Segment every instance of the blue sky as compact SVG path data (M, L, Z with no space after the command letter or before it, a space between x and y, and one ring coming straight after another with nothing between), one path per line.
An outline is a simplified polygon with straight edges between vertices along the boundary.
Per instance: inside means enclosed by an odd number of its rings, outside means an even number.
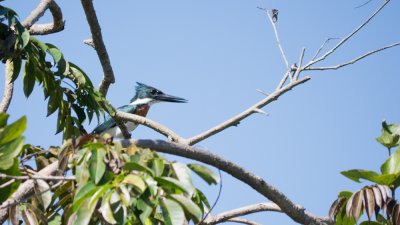
M306 48L305 60L309 60L327 37L344 37L370 15L383 2L376 0L361 8L355 9L365 0L349 1L261 1L228 0L174 1L95 1L104 40L108 50L116 77L116 84L112 85L107 97L114 106L126 105L134 93L134 87L136 80L157 87L166 92L190 100L187 104L161 104L154 106L148 116L172 129L184 137L191 137L239 113L263 98L255 89L272 92L286 70L275 41L273 31L265 15L256 6L279 9L279 20L277 24L282 43L291 64L297 61L302 47ZM254 172L282 191L295 202L318 215L327 215L330 205L341 190L356 190L367 184L357 184L340 175L340 171L356 168L377 170L387 156L387 151L374 140L379 135L381 121L385 119L390 122L400 123L398 99L400 48L398 47L374 55L356 64L336 71L312 72L302 74L311 76L312 80L296 88L265 108L269 116L255 115L241 122L240 126L231 128L202 142L197 145L227 158ZM67 59L77 64L88 73L96 85L102 79L102 70L95 51L82 43L84 39L90 38L90 33L80 1L59 1L67 24L63 32L39 38L43 41L53 43L61 49ZM344 62L368 51L399 41L400 34L398 9L400 5L399 1L393 1L370 24L321 65L334 65ZM29 99L24 98L22 90L22 79L17 79L14 97L9 110L13 121L23 115L28 116L27 142L40 146L60 145L61 135L55 135L56 115L47 118L42 92L37 87ZM223 191L214 213L268 200L244 184L223 173ZM247 217L262 224L296 224L284 215L269 212ZM38 1L13 0L3 4L16 10L22 19L26 17ZM133 132L133 138L164 138L146 127L140 127ZM219 187L210 187L199 181L198 184L207 194L213 203ZM51 17L47 14L40 22L49 22ZM94 121L87 129L91 129L98 123ZM335 45L334 39L327 47ZM184 159L167 156L171 159Z

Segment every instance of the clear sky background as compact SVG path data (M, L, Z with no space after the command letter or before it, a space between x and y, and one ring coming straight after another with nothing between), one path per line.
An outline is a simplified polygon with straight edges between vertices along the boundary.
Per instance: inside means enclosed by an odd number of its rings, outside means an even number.
M327 37L344 37L370 15L384 1L374 0L362 8L355 9L367 0L310 1L284 1L280 0L262 1L235 0L171 1L99 1L95 3L105 42L116 77L116 82L109 90L108 99L115 107L127 104L133 95L136 81L155 86L168 93L188 99L190 103L184 104L163 103L153 107L148 117L165 125L185 137L191 137L239 113L263 98L256 88L272 93L285 71L285 66L276 44L272 28L266 16L257 6L279 9L279 19L277 24L282 43L291 64L297 61L302 47L306 48L305 60L309 60ZM340 175L340 171L356 168L379 171L379 167L387 157L387 151L374 140L380 133L381 120L400 123L399 89L400 79L398 68L400 61L400 47L371 56L356 64L334 71L303 73L311 76L312 80L296 88L265 108L269 116L255 115L197 145L235 162L260 176L283 192L296 203L319 216L327 215L330 206L341 190L358 190L369 183L357 184ZM66 26L63 32L38 38L43 41L52 43L59 47L67 59L79 65L97 85L102 77L102 70L94 49L83 44L83 40L91 37L80 1L58 1L63 11ZM393 1L370 24L321 65L335 65L349 60L366 52L400 40L400 1ZM46 106L41 89L37 87L29 99L23 97L21 76L16 82L13 101L10 107L11 121L27 114L28 126L25 134L29 143L46 147L61 144L61 135L54 135L56 128L56 115L46 118ZM269 201L244 184L223 173L223 187L221 196L213 214L250 204ZM296 224L283 214L269 212L256 214L246 217L262 224ZM39 1L11 0L2 3L16 10L21 19L25 18ZM145 127L140 127L133 132L133 138L159 139L164 137ZM214 202L218 192L218 186L208 186L200 180L196 180L197 185L206 192L210 202ZM47 14L39 22L49 22L51 17ZM90 130L98 123L94 121L86 127ZM327 47L332 47L338 40L333 40ZM169 159L186 160L166 155Z

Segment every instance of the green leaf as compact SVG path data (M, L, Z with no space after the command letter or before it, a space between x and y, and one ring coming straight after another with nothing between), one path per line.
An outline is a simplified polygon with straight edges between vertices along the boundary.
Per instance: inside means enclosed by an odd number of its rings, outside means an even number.
M21 58L13 58L8 68L8 74L11 74L11 79L10 83L14 82L17 78L21 70L22 61Z
M93 182L89 182L80 188L76 195L74 199L73 206L73 211L76 212L81 206L83 202L84 201L90 196L92 196L96 191L100 189L100 187L95 185Z
M219 183L220 179L218 175L211 170L209 168L199 164L188 164L188 167L198 175L210 185L211 184L215 184Z
M74 220L74 224L79 225L85 225L89 224L90 220L99 200L104 194L104 193L112 187L109 184L105 185L96 187L95 192L91 195L89 195L84 198L82 203L77 212L77 217L75 221Z
M171 196L173 200L177 201L190 216L190 218L192 218L195 224L199 223L202 220L203 216L202 210L190 199L182 195L173 194L169 196Z
M35 185L35 191L37 195L37 198L45 210L47 209L51 202L52 197L52 193L50 191L50 187L48 183L42 180L36 180Z
M155 158L151 161L152 163L152 170L154 171L154 175L157 176L162 176L162 174L164 170L165 166L164 164L164 160L160 158Z
M196 191L199 196L201 200L208 209L211 209L211 207L208 200L203 192L202 192L198 189L196 189Z
M150 216L153 210L153 207L152 207L143 200L144 199L139 198L136 205L137 209L141 210L142 212L139 217L139 218L143 225L147 223Z
M343 197L346 199L349 199L353 194L353 192L347 191L342 191L338 194L338 198Z
M104 148L100 148L92 150L92 154L90 164L90 171L89 169L91 179L97 184L99 183L104 174L106 169L106 165L104 162L104 157L106 154L106 152Z
M359 224L360 225L383 225L381 223L373 221L364 221Z
M13 163L14 163L13 159L18 156L24 144L24 137L20 136L12 141L5 144L0 145L0 162L1 162L0 166L0 170L6 170L12 167Z
M7 124L7 122L9 115L5 113L0 113L0 128L2 128L6 126Z
M352 169L354 170L342 171L341 174L350 179L359 183L361 183L360 179L370 180L370 181L375 179L379 174L373 171L357 169Z
M62 92L58 91L60 90L56 88L53 93L52 95L51 93L48 103L47 112L47 116L49 116L55 112L60 106L60 104L62 97Z
M188 190L186 186L181 182L178 180L174 178L168 177L155 177L154 179L158 182L159 186L169 189L174 190L176 189L181 191L183 192L190 193L191 190Z
M26 127L26 117L24 116L19 119L6 127L4 130L0 131L0 145L11 141L14 140L20 136L25 131ZM1 151L0 154L1 156Z
M41 51L46 52L48 50L48 46L46 44L31 36L30 39L31 44L32 44L37 47L37 48L43 50Z
M388 148L391 148L396 146L399 145L400 137L400 125L396 124L387 124L386 121L383 121L382 124L382 131L381 136L377 137L376 140L380 143Z
M165 198L161 198L161 199L160 203L164 220L165 225L181 225L184 223L185 217L184 212L181 206L176 201L169 199Z
M191 196L192 196L195 190L195 188L193 184L190 171L186 165L182 163L176 162L174 163L172 163L172 168L176 176L181 183L184 184L186 190L190 197Z
M49 221L48 225L62 225L61 215L60 217L60 215L56 215L51 221Z
M122 182L122 183L132 185L134 189L140 193L143 193L145 191L146 187L146 185L142 177L139 176L134 174L128 174L124 179Z
M47 46L47 50L53 58L55 63L57 63L57 64L63 59L63 55L59 49L55 46L49 43L44 44Z
M109 200L110 200L111 195L109 194L105 196L105 197L102 201L102 205L99 209L99 211L102 215L102 216L107 223L112 224L116 224L117 222L114 217L113 214L110 204Z
M18 188L21 182L21 181L18 180L3 188L0 188L0 202L3 202L9 198ZM0 174L1 173L14 176L20 176L21 174L19 168L19 163L18 158L14 158L13 161L13 165L7 169L5 170L0 170ZM0 185L1 185L9 181L11 179L0 179Z
M22 46L22 48L24 48L28 45L30 37L29 31L26 29L18 22L16 26L18 31L18 37L21 42Z
M35 71L33 63L28 59L25 63L23 81L23 90L26 97L29 97L33 90L35 82Z
M400 146L386 161L382 164L381 169L382 174L396 174L400 172Z
M138 171L145 172L152 176L154 176L154 174L152 170L147 167L144 166L136 162L128 162L124 164L123 169L129 171Z

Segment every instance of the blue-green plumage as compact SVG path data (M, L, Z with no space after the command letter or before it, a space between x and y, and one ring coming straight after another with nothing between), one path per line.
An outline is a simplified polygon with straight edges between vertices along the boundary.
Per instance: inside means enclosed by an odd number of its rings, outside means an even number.
M188 101L185 99L165 94L161 91L155 88L141 83L137 83L135 96L131 99L131 103L118 108L118 110L128 113L139 115L145 117L151 105L155 103L162 102L172 102L183 103ZM115 137L120 138L124 138L119 128L114 121L110 116L106 116L104 122L100 124L94 129L92 133L98 134L102 134L107 133ZM124 122L129 132L133 131L137 126L137 124L132 122Z

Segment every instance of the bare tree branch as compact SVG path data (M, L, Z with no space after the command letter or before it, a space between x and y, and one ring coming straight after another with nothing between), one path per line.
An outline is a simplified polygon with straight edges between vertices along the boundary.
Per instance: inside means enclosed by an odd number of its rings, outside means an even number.
M75 177L73 176L66 177L64 176L48 176L42 175L18 176L14 176L1 173L0 174L0 179L8 179L23 180L28 180L32 179L33 180L39 180L37 179L44 180L58 180L56 181L63 180L75 180Z
M363 59L368 56L373 54L390 48L395 47L400 45L400 42L399 42L389 45L383 47L366 53L345 63L336 65L335 66L321 67L310 67L303 69L306 70L335 70L340 68L346 66L353 64L362 59Z
M312 60L305 65L304 68L307 68L314 64L319 62L323 60L333 53L334 52L342 45L353 36L366 25L390 2L390 0L385 0L384 2L372 15L353 31L339 42L339 43L330 50L327 52L322 56L314 60Z
M12 76L12 69L10 68L11 60L12 59L8 59L5 64L5 77L4 92L2 100L0 104L0 112L2 113L7 112L7 111L12 99L14 86L13 82L11 82Z
M127 147L133 144L139 147L145 148L149 148L156 151L175 155L199 161L215 167L226 172L241 181L250 186L255 190L278 205L281 209L281 210L295 221L302 224L328 224L326 219L315 216L308 212L302 207L293 203L290 199L277 189L269 184L260 177L246 170L238 165L219 156L209 151L202 149L190 146L158 140L128 140L126 139L121 141L122 146Z
M305 47L304 49L303 47L299 58L298 65L298 66L295 72L294 77L295 80L298 80L301 70L303 60L305 51Z
M287 69L289 70L290 66L282 46L280 41L278 33L275 22L273 20L268 10L260 7L257 8L264 11L265 11L270 22L273 28L277 44L279 48L283 59L285 63Z
M215 216L209 217L205 222L205 224L210 225L216 224L219 223L230 220L230 219L238 217L255 213L260 212L268 211L277 212L282 212L282 210L275 203L269 202L267 203L260 203L247 206L235 209L222 213L219 214Z
M181 137L173 131L159 123L138 115L128 113L120 111L117 111L117 112L116 116L124 120L125 121L129 121L141 124L150 128L156 131L161 134L165 135L169 140L183 144L187 142L184 138Z
M103 79L98 90L106 97L110 84L114 83L115 81L114 73L111 65L109 56L102 38L101 30L93 4L92 0L81 0L81 2L85 12L87 20L89 24L92 35L92 37L95 48L103 69L104 75Z
M340 39L338 38L326 38L323 43L320 47L316 52L312 59L310 60L315 60L316 58L325 46L329 41L335 39Z
M301 84L306 82L312 78L309 77L304 77L304 78L292 82L280 89L276 90L267 97L257 103L241 113L210 129L200 134L188 139L187 144L192 145L201 141L232 126L237 125L240 121L257 112L257 110L274 101L278 99L279 97L293 88Z
M39 4L31 13L22 23L23 26L29 30L30 34L35 35L44 35L52 33L58 32L64 29L65 22L63 20L62 12L60 8L55 1L51 0L42 0ZM53 23L43 24L35 24L44 14L48 8L52 14L53 18Z

